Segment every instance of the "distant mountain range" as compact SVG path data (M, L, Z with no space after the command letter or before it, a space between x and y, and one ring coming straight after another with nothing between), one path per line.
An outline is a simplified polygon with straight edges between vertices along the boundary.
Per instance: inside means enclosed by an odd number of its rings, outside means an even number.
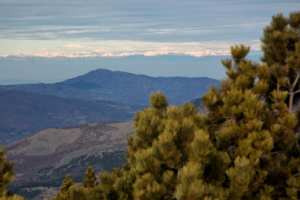
M149 98L149 93L161 90L169 99L171 104L181 104L199 98L207 91L207 87L211 84L219 85L219 81L205 77L194 78L180 77L152 77L117 71L112 71L104 69L97 69L86 74L62 82L51 84L28 84L14 85L0 86L0 90L15 90L41 94L45 94L68 98L75 98L89 100L105 100L134 105L148 106Z
M80 99L64 98L55 96L16 91L7 90L5 91L0 91L0 146L25 137L43 129L49 127L53 127L72 126L85 123L111 121L131 121L133 116L135 115L138 110L142 110L143 106L136 106L102 100L94 101L89 101Z
M122 163L126 162L125 155L125 149L127 148L126 139L128 135L133 134L132 122L107 122L103 123L98 123L84 124L72 127L56 128L47 128L33 135L4 146L6 154L9 160L13 161L16 174L11 189L15 192L22 194L28 189L39 187L47 190L50 187L59 187L66 175L70 173L74 182L82 182L82 177L86 169L90 166L94 169L96 174L104 170L110 171L114 167L120 167ZM41 199L49 198L55 196L55 190L53 195L48 196L42 195ZM26 197L32 199L32 195Z

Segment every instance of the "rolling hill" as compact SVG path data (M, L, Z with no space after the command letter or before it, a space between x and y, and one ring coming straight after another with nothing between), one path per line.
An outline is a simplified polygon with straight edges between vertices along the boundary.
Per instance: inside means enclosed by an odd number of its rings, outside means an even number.
M68 172L72 175L72 179L76 182L82 182L82 177L88 166L92 166L96 173L105 170L109 171L114 167L120 167L122 163L126 162L124 150L127 148L126 139L128 135L133 134L132 122L104 122L102 123L96 123L84 124L72 127L56 128L47 128L35 134L4 146L5 152L9 160L15 163L14 167L16 174L11 189L15 192L25 192L20 188L53 187L59 187Z
M48 127L59 127L72 126L85 123L111 121L131 121L133 116L135 115L138 110L142 110L143 106L135 106L119 103L101 100L95 101L90 101L79 99L63 98L55 96L31 93L19 91L11 91L8 90L4 91L0 91L0 146L25 137Z

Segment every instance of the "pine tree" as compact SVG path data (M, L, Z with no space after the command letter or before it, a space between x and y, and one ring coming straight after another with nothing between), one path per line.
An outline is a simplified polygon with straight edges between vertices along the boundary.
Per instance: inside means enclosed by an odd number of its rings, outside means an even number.
M85 176L83 178L83 184L84 188L93 188L97 185L96 180L95 174L94 173L94 169L93 171L92 167L88 167L88 168L85 173Z
M0 148L0 200L23 200L25 199L17 195L13 195L7 190L6 186L7 186L12 182L14 173L13 167L13 163L7 160L6 156L4 155L4 151L1 145Z
M7 160L5 154L4 156L4 151L2 147L0 145L0 197L2 196L6 196L6 195L8 192L6 188L6 186L10 184L12 182L13 178L14 171L13 170L13 163L12 163Z
M272 92L274 88L278 91L288 91L288 106L289 112L292 112L293 104L297 103L300 97L299 92L300 92L299 88L300 84L299 82L300 70L300 36L299 32L300 22L300 11L290 13L289 18L285 18L282 13L272 17L272 21L270 26L267 26L264 30L264 34L261 39L262 43L262 48L264 55L262 61L268 64L270 71L270 76L269 80L270 88L269 92Z
M201 134L196 132L196 136L192 144L192 152L197 152L191 158L190 163L182 169L182 177L177 192L177 196L183 199L211 198L228 199L296 199L300 197L299 189L299 155L298 138L296 138L296 126L298 122L296 115L292 113L294 104L298 101L295 95L299 92L300 46L299 40L300 22L300 12L290 13L290 19L284 18L282 14L273 17L272 25L265 28L262 47L264 54L262 59L265 63L261 66L245 59L250 49L243 45L231 47L232 59L221 61L226 69L228 78L221 81L221 89L216 89L213 85L208 93L203 96L203 101L209 112L206 129ZM197 178L191 176L191 169L196 168L198 163L198 169L202 169ZM217 172L211 174L216 167L227 176L220 179ZM215 156L223 159L214 159L206 162L207 157L211 158ZM206 134L207 145L202 145ZM218 156L221 151L227 153Z
M71 176L72 175L68 174L66 175L66 179L64 179L60 189L60 192L57 193L56 197L54 197L54 200L67 200L71 199L70 196L70 189L74 184L74 183L71 178Z
M202 120L206 125L199 129L195 133L195 137L191 144L189 162L182 170L180 183L177 188L177 196L181 199L201 199L205 198L220 199L259 199L263 196L273 199L270 195L273 185L266 184L269 172L276 168L273 163L272 152L274 148L271 130L272 125L275 125L275 121L267 104L263 99L263 95L265 94L268 87L267 83L262 79L255 82L258 73L263 73L266 66L261 66L245 59L250 49L250 48L243 45L237 46L231 46L231 51L232 59L223 60L222 62L227 71L228 78L221 81L221 85L220 90L212 86L207 94L202 97L205 105L209 112L209 116L203 116ZM191 171L197 171L196 177L192 175ZM284 101L283 97L277 101ZM290 141L289 134L286 139Z

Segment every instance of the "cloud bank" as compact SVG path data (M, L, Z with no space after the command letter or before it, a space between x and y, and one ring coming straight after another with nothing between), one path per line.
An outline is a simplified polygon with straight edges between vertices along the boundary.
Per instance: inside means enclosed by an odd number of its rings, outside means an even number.
M90 52L81 52L63 53L47 52L35 53L13 54L4 54L0 55L0 57L6 58L9 57L34 57L53 58L57 57L76 58L82 58L103 57L124 57L136 55L150 56L169 55L187 55L196 57L209 56L215 56L228 55L230 54L229 50L227 51L214 51L204 50L206 51L190 52L168 51L152 51L144 52L118 53L112 53Z
M128 41L100 41L94 43L90 42L72 43L61 44L57 46L43 46L46 44L36 41L32 41L33 46L36 46L29 53L27 49L21 49L17 48L17 50L11 49L11 53L0 52L0 57L38 57L53 58L57 57L78 58L101 57L122 57L138 55L148 56L171 55L187 55L195 57L210 56L216 56L229 55L230 44L226 42L213 41L209 42L195 42L179 43L157 42ZM260 41L254 41L249 44L254 52L259 51ZM18 42L20 43L13 45L14 48L22 42Z
M254 50L259 50L259 42L252 42L262 37L262 28L269 24L272 15L282 12L286 15L300 6L299 0L288 0L284 1L278 0L251 1L215 0L211 1L203 0L170 0L166 1L156 0L149 1L143 0L113 0L109 1L89 0L85 1L77 0L53 0L49 1L31 0L0 0L0 53L2 57L11 55L26 56L57 57L55 56L76 57L141 55L149 56L169 54L182 54L195 56L227 54L230 45L242 43L250 44Z

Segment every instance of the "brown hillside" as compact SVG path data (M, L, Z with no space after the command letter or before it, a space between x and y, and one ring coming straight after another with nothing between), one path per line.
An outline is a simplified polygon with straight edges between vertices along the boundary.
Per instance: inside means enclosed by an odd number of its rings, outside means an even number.
M88 166L91 166L98 172L111 167L119 167L121 161L124 162L124 151L126 147L126 136L133 133L132 126L134 122L127 122L123 123L117 122L107 122L103 123L95 123L79 125L74 127L58 128L48 128L28 137L5 146L7 157L15 163L15 169L16 173L13 186L37 186L41 185L52 186L58 186L67 173L70 173L79 180ZM110 159L105 159L108 155Z

